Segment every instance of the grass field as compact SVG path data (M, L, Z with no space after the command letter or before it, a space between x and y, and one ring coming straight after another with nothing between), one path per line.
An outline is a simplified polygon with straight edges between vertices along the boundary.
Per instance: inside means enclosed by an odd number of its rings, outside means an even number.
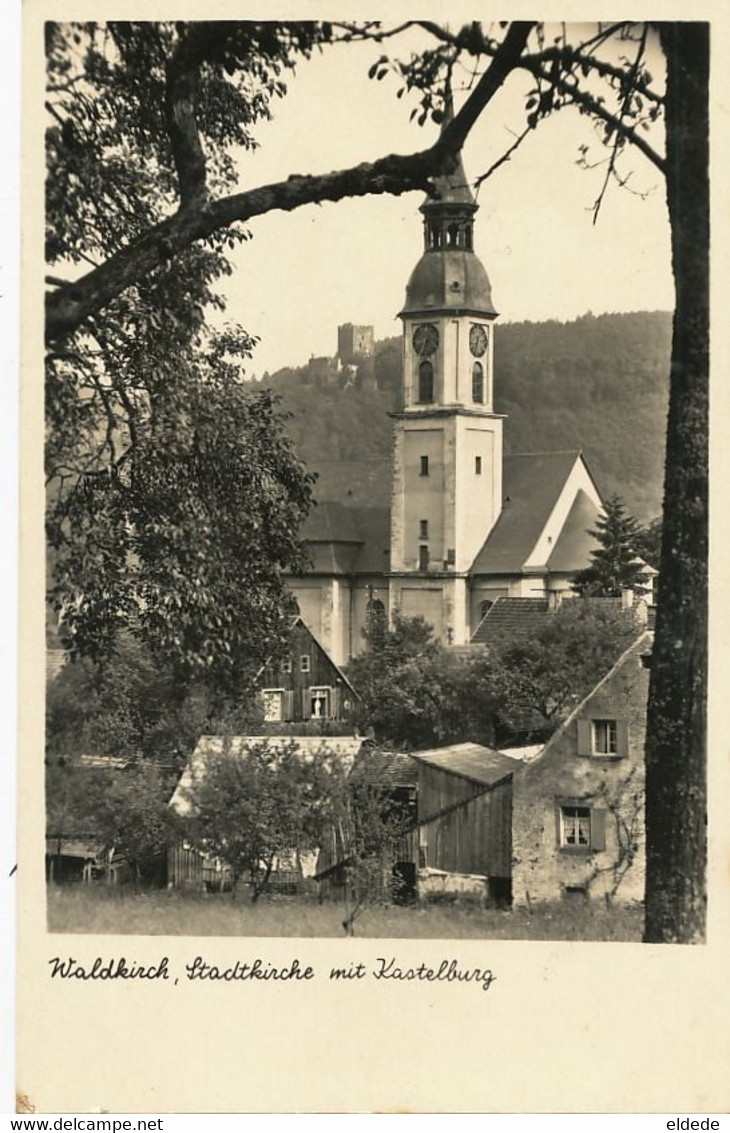
M48 927L51 932L254 937L343 937L344 906L305 898L264 897L253 907L246 895L233 901L229 895L200 895L161 890L141 891L93 886L48 887ZM607 908L601 903L568 903L550 906L536 906L533 911L488 909L473 904L425 905L413 908L381 905L366 908L357 919L355 929L357 937L415 939L492 939L641 941L644 911L639 908Z

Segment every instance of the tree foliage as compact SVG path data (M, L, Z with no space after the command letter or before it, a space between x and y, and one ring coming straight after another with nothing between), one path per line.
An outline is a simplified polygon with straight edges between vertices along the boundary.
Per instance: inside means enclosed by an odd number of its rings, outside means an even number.
M488 694L477 699L473 695L468 664L461 658L451 653L434 640L432 627L421 617L412 617L396 614L391 628L370 640L368 650L354 659L348 669L348 675L361 699L356 710L356 721L362 729L371 729L377 742L415 749L468 740L491 742L493 737L491 711L494 703Z
M47 797L47 828L49 836L88 839L107 851L111 850L129 864L136 882L142 878L155 857L165 851L176 830L176 817L168 805L175 779L151 761L139 760L122 770L86 767L73 760L67 762L52 760L47 767L46 785Z
M46 748L51 757L104 754L120 757L144 757L169 767L180 768L192 752L201 734L213 734L224 730L240 733L260 723L261 709L254 695L241 686L233 700L214 695L206 685L181 685L172 669L162 667L140 643L129 637L119 641L115 655L103 664L84 661L67 664L48 688L46 700Z
M474 661L470 680L476 697L489 697L494 704L498 733L505 740L512 735L532 734L533 738L545 740L605 675L635 638L639 630L631 612L616 609L612 602L578 598L564 601L559 610L547 615L541 626L524 641L507 640L491 648L487 655Z
M266 889L276 858L315 849L330 811L334 770L331 756L324 749L304 755L294 739L276 744L265 741L250 744L240 752L227 743L219 753L214 753L194 777L187 798L191 814L187 824L189 838L201 849L227 863L232 872L234 897L237 883L244 875L248 876L254 901Z
M629 514L621 498L615 495L604 502L604 509L590 533L599 545L591 553L591 564L576 575L572 586L578 593L587 596L619 598L623 589L641 588L644 565L639 559L640 526L637 520Z

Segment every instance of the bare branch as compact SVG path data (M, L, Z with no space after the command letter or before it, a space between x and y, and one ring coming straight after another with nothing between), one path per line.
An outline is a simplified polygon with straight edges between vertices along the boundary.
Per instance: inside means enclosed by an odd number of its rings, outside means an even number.
M475 182L475 188L479 188L483 182L489 179L498 168L510 160L512 156L527 136L535 128L535 124L531 124L526 127L522 133L518 135L512 145L506 150L504 154L491 165L486 172L477 178Z

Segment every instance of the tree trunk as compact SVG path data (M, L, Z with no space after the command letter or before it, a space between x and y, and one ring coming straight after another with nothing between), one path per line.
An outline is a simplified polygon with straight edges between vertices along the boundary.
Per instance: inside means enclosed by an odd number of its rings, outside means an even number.
M646 753L646 829L647 845L645 941L694 943L704 939L706 902L706 721L707 634L709 308L709 161L708 124L709 24L675 23L659 26L667 66L667 196L671 230L676 301L673 334L662 540L656 634L651 670Z

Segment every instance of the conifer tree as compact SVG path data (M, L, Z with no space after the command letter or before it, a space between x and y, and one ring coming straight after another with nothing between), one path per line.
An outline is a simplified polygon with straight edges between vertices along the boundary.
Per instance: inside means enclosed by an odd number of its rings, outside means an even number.
M637 555L640 532L640 524L627 510L621 498L617 494L604 503L604 513L589 532L598 542L599 546L591 554L591 564L578 574L573 583L573 589L583 596L620 597L622 589L640 587L644 565Z

